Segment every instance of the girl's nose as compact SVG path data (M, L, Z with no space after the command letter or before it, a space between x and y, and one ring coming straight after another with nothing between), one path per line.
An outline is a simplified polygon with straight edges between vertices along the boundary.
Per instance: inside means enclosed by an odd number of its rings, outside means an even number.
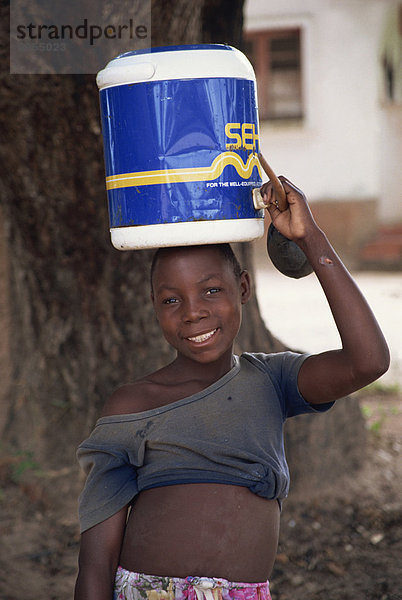
M196 322L203 318L206 318L209 314L208 310L202 304L198 299L189 299L182 304L183 309L183 320L187 322Z

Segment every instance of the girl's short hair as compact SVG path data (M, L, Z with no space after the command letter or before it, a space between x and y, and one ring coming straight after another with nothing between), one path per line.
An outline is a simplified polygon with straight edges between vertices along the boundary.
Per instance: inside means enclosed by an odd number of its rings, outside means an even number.
M226 262L227 261L231 267L236 278L240 278L242 271L240 264L229 243L211 244L213 248L217 249ZM152 289L153 275L158 261L161 256L173 250L184 251L190 248L203 248L206 246L199 245L197 246L185 246L161 248L157 249L153 257L150 271L150 275L151 291Z

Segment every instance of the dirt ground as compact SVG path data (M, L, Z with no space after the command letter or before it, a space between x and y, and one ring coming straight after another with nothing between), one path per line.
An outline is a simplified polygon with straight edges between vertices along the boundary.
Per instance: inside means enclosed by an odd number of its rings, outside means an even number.
M358 396L366 418L369 440L369 450L366 463L359 474L342 483L341 489L328 490L302 504L291 495L284 506L278 555L271 582L273 600L402 600L402 495L401 491L402 419L402 394L380 394ZM0 524L1 536L0 559L0 600L65 600L72 599L79 542L76 515L76 498L82 481L76 468L45 472L27 455L17 457L5 455L0 460Z

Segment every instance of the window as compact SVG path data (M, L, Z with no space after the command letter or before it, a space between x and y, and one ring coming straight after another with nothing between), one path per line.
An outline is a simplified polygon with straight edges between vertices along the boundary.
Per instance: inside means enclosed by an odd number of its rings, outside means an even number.
M402 71L401 67L402 63L402 4L394 7L389 11L387 20L384 28L381 52L382 79L383 85L383 96L387 103L394 104L398 104L402 103Z
M270 30L245 33L245 52L253 66L256 74L260 119L303 119L302 87L301 74L301 29L290 29L288 30Z

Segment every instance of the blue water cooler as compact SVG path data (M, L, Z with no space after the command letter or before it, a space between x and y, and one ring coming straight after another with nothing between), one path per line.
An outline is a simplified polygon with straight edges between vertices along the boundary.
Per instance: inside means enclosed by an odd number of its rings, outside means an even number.
M254 207L252 190L261 186L261 172L257 154L259 150L257 99L255 77L251 64L241 52L227 45L193 45L156 48L125 53L110 62L96 77L99 88L111 237L113 245L121 250L253 240L263 235L263 210Z

